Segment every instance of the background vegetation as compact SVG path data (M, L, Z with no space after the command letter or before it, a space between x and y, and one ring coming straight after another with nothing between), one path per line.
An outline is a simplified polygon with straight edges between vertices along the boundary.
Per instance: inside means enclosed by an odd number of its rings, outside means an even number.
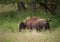
M7 1L6 0L0 0L0 2L1 4L0 4L0 42L60 42L60 6L58 5L57 10L56 10L57 13L56 15L53 15L49 12L47 14L42 7L38 7L37 12L35 13L35 12L31 11L31 9L30 10L28 6L26 10L23 11L17 11L17 4L16 3L18 2L17 0L7 0ZM49 22L50 23L51 30L52 30L51 33L48 33L48 31L37 32L34 30L32 32L30 32L28 30L27 31L23 31L23 32L18 32L19 31L19 24L21 21L25 21L25 19L27 16L35 16L40 18L43 18L47 20L53 20L51 22ZM59 0L57 0L57 2L60 2ZM26 2L26 0L25 1L24 0L22 0L23 1ZM14 5L11 4L14 3ZM5 4L7 3L8 5ZM8 3L7 2L8 1ZM21 0L20 0L21 1ZM8 3L9 3L9 4ZM25 3L26 4L26 3ZM2 6L3 6L3 7Z

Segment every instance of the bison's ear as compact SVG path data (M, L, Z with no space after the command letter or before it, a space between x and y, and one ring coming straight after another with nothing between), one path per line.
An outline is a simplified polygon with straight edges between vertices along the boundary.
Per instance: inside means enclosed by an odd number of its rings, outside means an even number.
M21 24L25 23L23 22L19 23Z
M21 22L20 25L21 26L25 23L23 22Z
M25 23L23 22L22 22L20 23Z

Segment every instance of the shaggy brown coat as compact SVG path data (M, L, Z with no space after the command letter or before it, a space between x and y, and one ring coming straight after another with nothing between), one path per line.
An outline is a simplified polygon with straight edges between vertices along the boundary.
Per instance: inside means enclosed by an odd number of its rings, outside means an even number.
M35 17L27 17L25 22L21 22L20 25L20 27L18 28L22 29L26 29L24 28L31 29L35 29L39 31L43 29L48 30L46 29L50 30L50 28L49 21L45 20L46 19L42 19Z
M26 24L26 28L32 29L35 28L37 30L46 29L44 30L49 29L50 29L49 23L50 22L44 19L42 19L35 17L30 17L32 18L27 17L25 24Z

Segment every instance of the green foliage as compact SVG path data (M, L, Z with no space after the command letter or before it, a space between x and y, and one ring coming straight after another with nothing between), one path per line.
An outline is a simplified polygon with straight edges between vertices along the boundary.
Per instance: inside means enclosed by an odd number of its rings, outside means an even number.
M39 3L39 2L44 1L45 2L50 1L48 0L0 0L0 4L14 4L19 2L20 1L27 3L35 1ZM55 2L59 4L60 4L60 1L59 0L49 0L54 2Z
M0 4L11 4L12 3L13 4L19 2L19 0L0 0Z
M24 11L17 12L16 8L15 10L16 5L15 7L11 8L13 7L10 8L2 7L2 10L0 8L0 29L7 31L8 30L14 31L18 31L19 25L18 25L21 21L25 21L25 18L29 16L34 16L48 20L52 20L50 23L49 21L51 29L56 28L59 26L60 26L60 7L58 7L57 12L58 13L54 16L50 13L48 12L47 14L44 10L43 8L42 10L41 6L39 9L39 6L36 13L32 11L28 8ZM12 10L9 9L13 8L12 9ZM5 11L1 11L3 10L5 10ZM4 9L5 8L7 9ZM10 10L10 11L9 12L9 10Z

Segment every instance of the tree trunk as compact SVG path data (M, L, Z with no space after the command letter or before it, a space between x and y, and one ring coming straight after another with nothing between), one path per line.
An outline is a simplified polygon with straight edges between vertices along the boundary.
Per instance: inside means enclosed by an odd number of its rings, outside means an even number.
M36 6L36 2L31 2L30 5L31 10L35 12L36 12L37 7Z
M17 5L18 11L25 10L26 8L23 2L18 2Z

